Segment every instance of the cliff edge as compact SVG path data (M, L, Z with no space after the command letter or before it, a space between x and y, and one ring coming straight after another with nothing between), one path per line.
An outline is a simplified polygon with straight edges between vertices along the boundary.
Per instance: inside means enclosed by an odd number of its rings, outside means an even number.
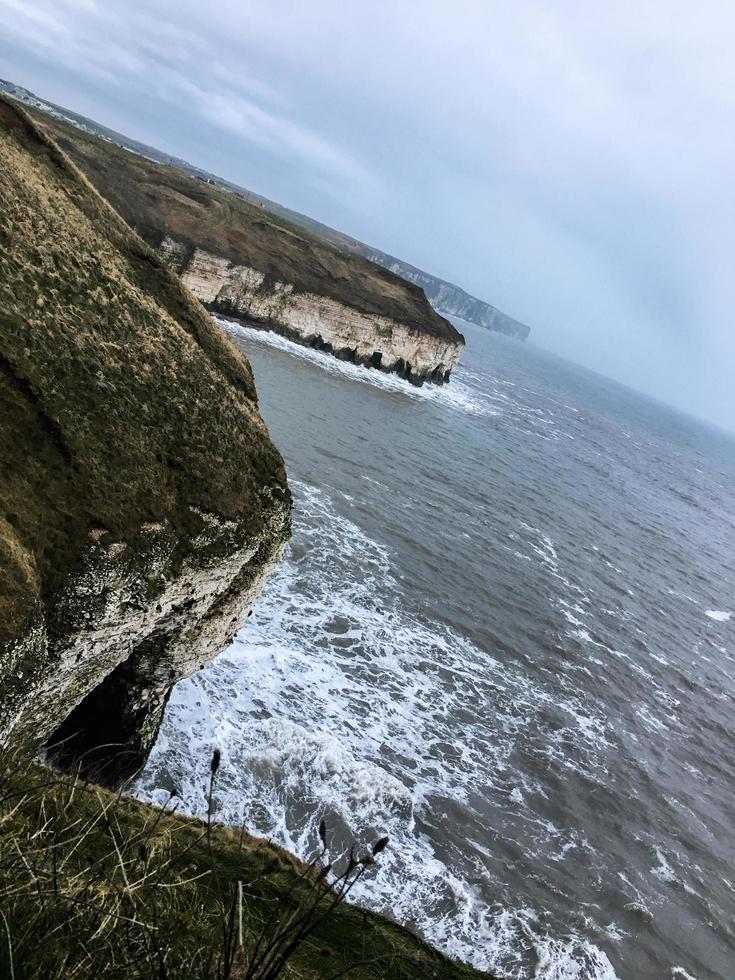
M420 287L356 254L352 254L239 194L130 152L113 143L40 113L38 119L132 228L160 254L209 310L274 330L298 342L329 351L339 358L401 375L414 384L447 382L464 346L464 339L452 324L433 309Z
M35 748L53 744L59 761L83 760L83 771L113 785L137 771L151 746L172 684L203 665L225 645L248 614L289 533L290 500L283 463L260 418L250 365L147 245L136 236L18 104L0 97L0 739Z

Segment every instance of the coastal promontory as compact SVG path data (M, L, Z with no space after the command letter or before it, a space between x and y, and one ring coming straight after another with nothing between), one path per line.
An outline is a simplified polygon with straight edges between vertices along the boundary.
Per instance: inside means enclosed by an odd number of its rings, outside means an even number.
M400 375L415 384L448 382L465 344L462 336L451 323L435 311L421 288L392 272L261 206L262 202L133 153L103 138L39 113L39 121L131 227L155 249L210 311L280 333L299 343L325 350L344 360Z

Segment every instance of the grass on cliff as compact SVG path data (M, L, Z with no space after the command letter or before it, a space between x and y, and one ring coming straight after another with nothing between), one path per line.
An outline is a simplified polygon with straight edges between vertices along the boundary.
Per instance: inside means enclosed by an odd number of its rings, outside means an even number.
M371 851L344 857L327 870L326 857L308 867L271 843L214 823L209 826L57 773L16 753L0 755L0 977L16 980L85 980L89 978L185 978L189 980L259 980L351 977L360 980L424 978L459 980L480 976L470 968L446 959L405 929L341 901L355 877L380 873Z

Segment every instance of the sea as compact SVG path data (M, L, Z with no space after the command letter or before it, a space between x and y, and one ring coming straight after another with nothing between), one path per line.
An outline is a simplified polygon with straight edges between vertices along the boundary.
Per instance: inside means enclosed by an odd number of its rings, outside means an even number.
M735 978L735 440L536 347L460 322L467 348L449 386L414 388L398 378L342 362L269 333L223 322L254 368L262 415L285 459L294 496L293 537L282 563L236 641L204 670L175 686L153 754L135 787L138 796L204 817L212 749L223 753L214 801L217 819L278 842L307 859L315 854L320 819L329 827L333 855L386 834L391 840L375 871L361 883L354 899L407 925L451 956L512 980L586 980Z

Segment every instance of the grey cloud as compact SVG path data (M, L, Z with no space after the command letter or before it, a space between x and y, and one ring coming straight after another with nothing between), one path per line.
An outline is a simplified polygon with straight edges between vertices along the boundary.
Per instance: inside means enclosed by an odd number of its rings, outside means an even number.
M0 0L4 28L0 51L12 79L133 135L207 167L455 281L533 325L535 341L716 422L735 428L732 256L735 252L735 126L735 61L730 57L735 11L725 0L689 5L676 0L591 4L583 0L496 2L489 0L407 0L399 5L385 0L242 2L46 0Z

